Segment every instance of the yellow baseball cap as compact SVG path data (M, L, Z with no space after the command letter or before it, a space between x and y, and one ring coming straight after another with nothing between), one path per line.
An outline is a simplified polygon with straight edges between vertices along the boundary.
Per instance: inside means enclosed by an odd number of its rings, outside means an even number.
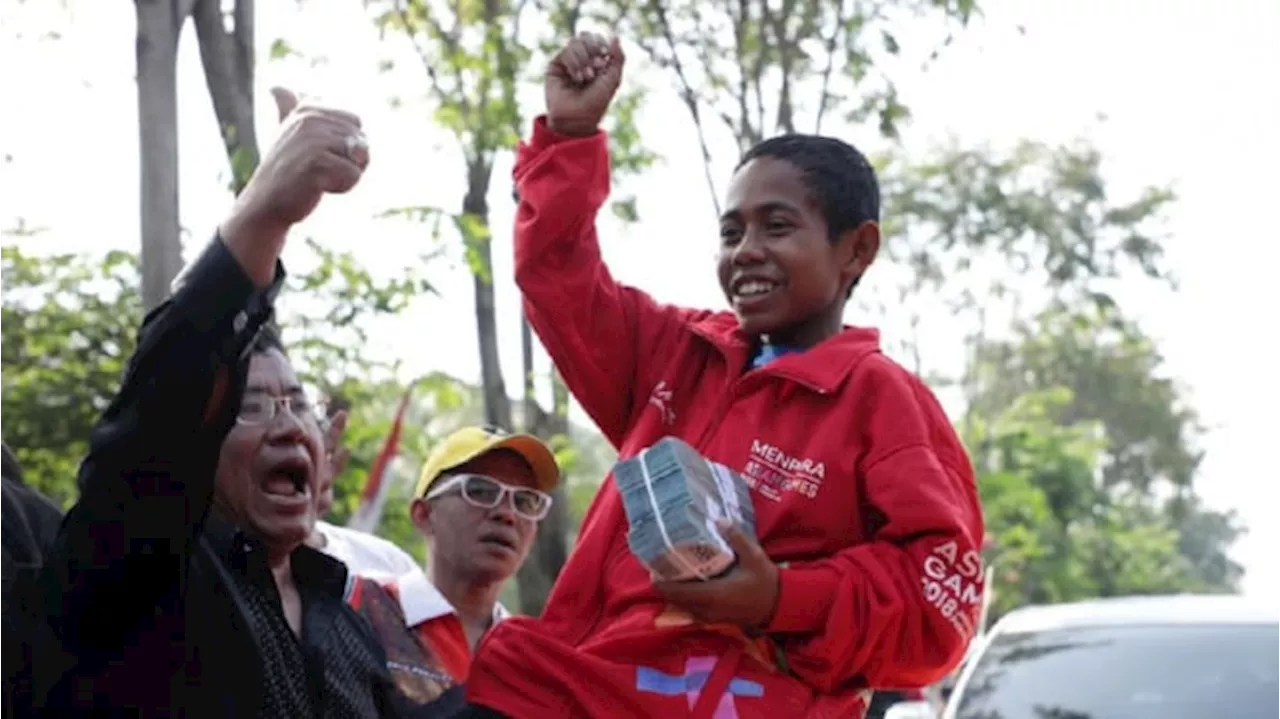
M554 455L548 446L536 437L526 434L510 434L498 429L475 427L465 427L454 432L441 441L424 464L414 494L418 498L425 496L429 489L444 473L491 451L503 449L515 452L527 461L532 468L536 489L549 492L559 484L560 471Z

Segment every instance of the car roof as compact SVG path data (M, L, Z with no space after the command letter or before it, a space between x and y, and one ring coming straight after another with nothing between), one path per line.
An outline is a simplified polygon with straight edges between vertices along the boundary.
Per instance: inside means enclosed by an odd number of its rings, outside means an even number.
M1139 596L1098 599L1063 604L1031 606L1014 610L999 620L992 633L1016 633L1063 628L1095 626L1192 624L1280 624L1280 613L1275 606L1237 595L1188 595Z

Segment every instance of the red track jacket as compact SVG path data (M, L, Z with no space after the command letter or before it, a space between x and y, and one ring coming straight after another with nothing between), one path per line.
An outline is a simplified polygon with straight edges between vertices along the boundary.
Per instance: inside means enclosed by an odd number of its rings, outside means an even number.
M971 465L940 405L920 380L881 354L876 331L851 328L809 350L747 372L750 344L731 314L663 307L643 292L616 283L602 261L593 224L610 190L606 136L572 139L555 136L539 118L531 141L521 147L515 172L521 200L516 228L516 273L528 317L575 396L625 458L669 434L683 438L709 458L738 470L752 485L760 544L782 566L777 610L762 638L734 628L696 624L654 594L648 573L628 551L626 517L616 487L606 480L585 517L577 545L553 590L542 619L515 618L494 627L482 644L472 666L468 698L518 719L601 717L795 718L861 716L867 687L920 687L944 675L962 658L981 605L983 525Z

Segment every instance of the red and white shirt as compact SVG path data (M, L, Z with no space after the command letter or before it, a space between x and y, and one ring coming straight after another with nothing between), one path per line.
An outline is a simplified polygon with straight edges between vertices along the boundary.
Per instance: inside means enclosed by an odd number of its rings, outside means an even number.
M351 582L347 601L372 624L387 654L389 671L404 695L420 703L433 701L450 688L465 683L470 675L472 652L464 628L455 608L421 571L417 570L394 579L358 577ZM499 603L494 606L494 623L508 619L510 613Z

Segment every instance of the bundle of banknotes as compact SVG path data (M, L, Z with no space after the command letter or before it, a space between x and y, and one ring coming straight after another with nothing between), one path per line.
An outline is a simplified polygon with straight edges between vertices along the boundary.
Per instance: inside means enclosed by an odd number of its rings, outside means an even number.
M717 529L716 520L728 519L755 535L755 515L749 488L740 475L724 466L707 460L685 442L667 436L632 458L618 463L613 470L614 480L620 492L629 524L628 543L632 552L651 572L655 578L666 580L703 580L716 577L732 566L736 557Z

